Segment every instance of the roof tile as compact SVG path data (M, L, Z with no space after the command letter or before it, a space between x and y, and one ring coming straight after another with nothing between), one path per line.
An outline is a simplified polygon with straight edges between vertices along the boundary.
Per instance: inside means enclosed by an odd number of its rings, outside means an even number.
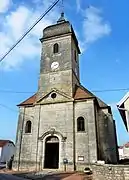
M90 98L94 98L95 97L92 93L80 86L81 87L77 86L76 89L74 97L75 100L83 99Z
M19 104L17 105L19 106L32 105L35 103L36 99L36 92L35 94L26 100Z
M0 140L0 147L6 146L5 145L9 142L11 141L8 140Z
M93 94L85 88L84 87L80 85L81 86L76 86L75 93L73 98L76 100L86 99L95 98L96 98L98 103L101 108L109 106L106 104ZM34 95L29 98L18 105L19 106L33 105L36 101L36 92Z

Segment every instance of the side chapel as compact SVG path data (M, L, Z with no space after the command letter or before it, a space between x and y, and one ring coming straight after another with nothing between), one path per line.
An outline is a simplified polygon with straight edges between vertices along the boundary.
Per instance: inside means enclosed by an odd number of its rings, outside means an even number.
M42 47L40 67L40 75L38 87L38 91L34 95L18 105L19 109L19 116L16 140L16 151L14 164L14 168L18 170L29 169L40 170L45 168L50 169L55 169L64 170L64 161L67 161L67 170L79 170L84 168L88 164L92 164L99 160L103 160L107 163L111 163L115 164L118 160L117 143L115 124L112 114L111 107L106 104L80 84L79 69L79 57L80 51L77 38L70 22L65 20L63 12L56 24L46 27L43 31L43 37L40 39Z

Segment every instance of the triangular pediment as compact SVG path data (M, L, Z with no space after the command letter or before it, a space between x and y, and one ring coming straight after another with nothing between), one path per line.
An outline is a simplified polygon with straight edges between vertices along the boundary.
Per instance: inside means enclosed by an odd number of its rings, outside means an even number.
M45 94L38 99L36 103L37 104L41 104L52 103L63 102L67 101L71 101L74 99L65 93L54 88L55 89L52 89L49 93Z

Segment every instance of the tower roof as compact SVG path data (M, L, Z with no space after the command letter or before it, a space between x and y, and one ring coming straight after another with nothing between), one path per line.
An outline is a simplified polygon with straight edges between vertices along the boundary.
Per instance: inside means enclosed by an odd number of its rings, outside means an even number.
M81 53L80 50L78 43L78 41L76 37L75 33L72 26L69 21L66 21L64 17L64 13L62 11L61 15L56 24L51 25L47 27L43 30L43 37L39 40L42 42L48 39L53 39L51 38L59 37L63 36L70 35L72 36L76 44L78 51L79 55Z

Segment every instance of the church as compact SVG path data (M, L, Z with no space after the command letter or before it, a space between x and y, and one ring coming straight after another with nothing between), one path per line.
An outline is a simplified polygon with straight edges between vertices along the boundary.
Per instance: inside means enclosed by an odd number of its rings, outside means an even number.
M16 151L14 161L14 169L19 170L32 170L55 169L64 170L65 165L68 171L78 170L83 170L88 165L95 163L100 160L109 163L116 164L118 160L117 141L115 123L112 114L111 107L106 104L93 94L81 85L79 73L79 59L80 51L77 38L70 22L65 20L63 12L60 17L56 23L44 29L42 38L40 39L42 47L40 65L40 74L37 92L31 97L19 104L19 114L16 139Z

